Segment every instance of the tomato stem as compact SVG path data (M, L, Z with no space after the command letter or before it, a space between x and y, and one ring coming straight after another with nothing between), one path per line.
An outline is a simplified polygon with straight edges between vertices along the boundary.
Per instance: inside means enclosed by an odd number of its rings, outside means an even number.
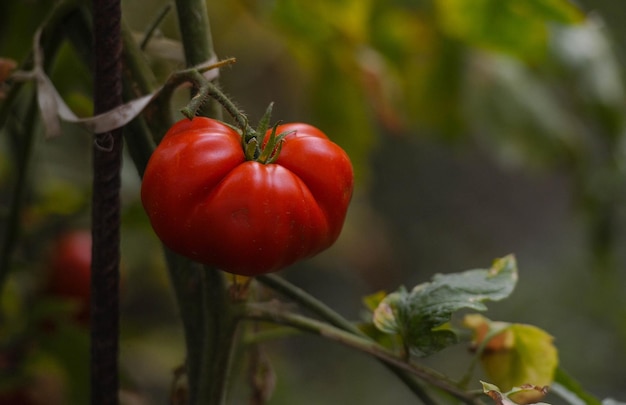
M242 147L247 160L253 160L263 164L274 163L279 156L282 146L282 140L294 130L276 135L278 124L275 124L268 140L265 141L266 133L269 128L273 103L270 103L258 125L256 130L251 127L247 117L215 84L208 80L196 69L190 69L174 74L170 81L170 86L181 81L190 81L197 88L197 92L187 105L179 111L189 119L193 119L203 104L210 97L219 102L235 121L242 134Z
M262 145L259 156L255 160L261 163L265 164L272 163L276 161L279 155L282 148L282 142L285 136L286 136L294 131L290 131L276 135L278 123L273 128L269 138L265 144L266 145Z
M193 287L186 283L185 278L195 276L187 272L182 276L170 267L171 277L177 279L174 283L184 322L184 330L186 339L188 380L190 385L190 404L220 405L224 403L229 370L230 351L234 342L235 324L231 315L232 304L228 301L222 273L215 268L202 268L200 284L189 294ZM215 56L212 41L206 2L202 0L176 0L176 7L187 66L195 66L187 74L179 75L183 80L193 82L195 94L183 113L191 120L201 109L201 114L216 119L221 119L222 113L221 104L231 115L235 114L237 123L245 128L248 120L219 89L218 86L202 75L198 66ZM210 102L208 108L202 108L210 96L215 100Z
M178 25L182 41L186 64L188 68L196 66L217 57L214 50L209 18L206 1L202 0L176 0L175 2L178 20ZM217 119L222 119L222 111L216 102L211 102L201 105L203 109L203 115Z
M196 68L179 72L174 74L171 80L173 84L179 84L185 81L190 81L197 89L197 93L190 101L187 106L181 109L181 113L189 119L193 119L201 107L206 101L210 97L217 101L233 118L240 128L250 130L253 134L255 132L248 124L248 120L244 113L238 109L234 103L221 91L217 85L208 80Z
M172 4L167 2L159 11L155 19L149 26L146 31L142 40L139 45L139 47L142 51L145 50L149 42L152 38L154 34L157 29L161 24L172 8Z

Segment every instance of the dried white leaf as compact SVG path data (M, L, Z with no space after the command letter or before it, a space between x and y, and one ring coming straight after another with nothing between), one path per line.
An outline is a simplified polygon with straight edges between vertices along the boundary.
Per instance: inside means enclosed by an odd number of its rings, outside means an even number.
M16 72L11 76L15 80L36 80L38 102L47 137L55 137L61 135L61 120L67 122L81 125L89 131L95 133L104 133L122 127L140 114L143 110L162 90L163 86L152 93L133 100L101 114L86 118L79 118L66 104L43 69L43 54L40 44L41 28L35 33L33 46L34 54L34 66L31 72ZM219 69L210 69L203 73L204 77L208 80L215 80L219 75ZM198 70L209 67L217 62L217 58L213 57L209 61L197 66Z

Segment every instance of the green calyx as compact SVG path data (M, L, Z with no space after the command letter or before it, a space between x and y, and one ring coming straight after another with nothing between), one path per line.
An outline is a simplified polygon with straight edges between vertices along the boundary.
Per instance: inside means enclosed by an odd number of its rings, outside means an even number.
M290 131L277 134L277 128L280 123L274 124L271 132L266 141L266 136L267 132L270 127L270 120L273 104L271 102L255 130L248 126L244 129L242 137L242 145L246 159L250 161L255 161L264 164L269 164L273 163L277 160L281 150L284 138L294 131Z

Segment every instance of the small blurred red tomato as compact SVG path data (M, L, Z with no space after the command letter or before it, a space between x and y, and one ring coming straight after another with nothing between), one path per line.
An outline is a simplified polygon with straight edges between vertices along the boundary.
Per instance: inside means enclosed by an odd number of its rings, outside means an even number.
M82 321L88 321L90 304L92 241L91 232L84 230L77 230L61 235L57 241L53 244L48 269L47 280L45 289L46 293L56 297L74 300L79 305L78 312L78 319Z

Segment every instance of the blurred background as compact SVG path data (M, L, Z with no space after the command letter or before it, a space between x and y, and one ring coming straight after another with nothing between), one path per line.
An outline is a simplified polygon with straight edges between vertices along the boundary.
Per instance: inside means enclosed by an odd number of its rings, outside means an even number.
M562 367L598 398L626 399L626 253L625 93L626 9L620 0L573 1L465 0L238 0L207 2L217 55L237 58L235 65L221 70L220 84L255 123L270 102L275 102L273 120L308 122L322 129L351 156L357 175L356 191L340 241L328 251L281 273L352 320L360 319L365 295L428 281L433 274L488 267L493 259L513 252L518 258L520 281L511 298L490 305L486 316L494 320L535 324L554 335ZM36 136L27 173L27 202L20 215L20 237L11 261L11 273L2 293L0 373L36 382L37 389L62 403L86 403L88 336L82 324L66 319L70 307L43 292L57 241L69 230L89 229L91 134L65 123L62 137L45 140L40 122L35 122ZM138 201L140 181L130 159L124 165L122 250L123 286L121 359L128 403L165 404L174 372L183 360L182 335L159 244ZM413 403L412 394L377 362L314 337L296 336L262 345L278 378L271 404L352 404ZM33 33L56 2L49 0L18 0L0 3L0 57L21 61L30 53ZM68 43L62 47L50 70L51 78L70 107L81 116L91 115L91 77L78 52ZM27 126L19 120L28 101L23 95L0 133L0 236L5 238L6 211L16 183L21 139L7 135ZM145 51L159 81L183 66L176 16L171 11ZM138 40L168 2L161 0L123 0L124 17ZM462 376L472 357L462 344L424 361L456 378ZM246 403L245 368L237 368L233 403ZM50 333L32 325L48 316L61 319ZM40 336L34 341L23 338L34 330Z

